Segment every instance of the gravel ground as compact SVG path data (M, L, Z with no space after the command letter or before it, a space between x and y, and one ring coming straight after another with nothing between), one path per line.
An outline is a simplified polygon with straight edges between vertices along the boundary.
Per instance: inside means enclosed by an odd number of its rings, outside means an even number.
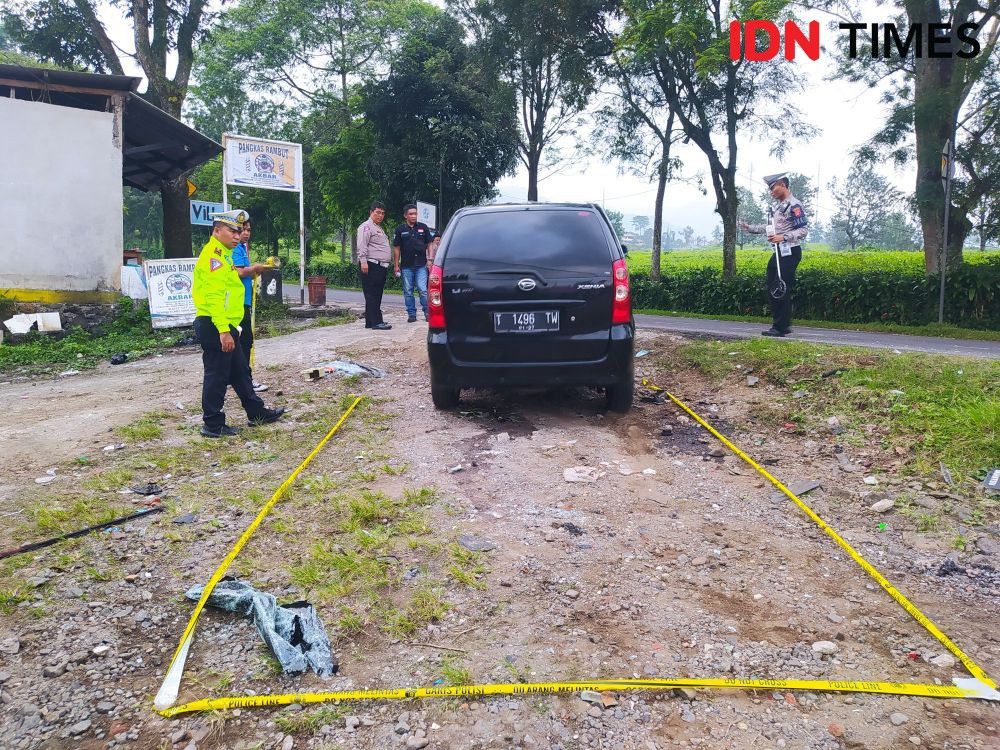
M0 485L0 541L3 547L52 534L43 510L70 509L61 522L75 528L75 499L136 507L127 485L158 483L166 513L6 561L0 643L0 748L636 748L998 748L995 704L869 695L691 690L619 693L598 707L573 695L384 702L237 710L166 720L150 706L191 609L182 592L205 580L265 500L332 423L345 393L361 392L373 398L317 458L230 571L284 600L313 599L328 628L341 668L333 678L279 674L248 620L207 609L199 623L180 698L440 684L629 677L754 677L949 682L965 670L793 505L672 405L640 401L628 416L604 413L602 395L588 390L466 393L458 413L437 413L430 404L422 328L396 319L393 332L377 335L356 324L305 331L262 342L257 377L271 384L270 401L290 406L289 419L218 446L196 438L199 357L186 352L57 380L0 385L0 443L6 462ZM637 361L639 371L675 392L785 482L817 481L805 499L986 670L1000 672L996 519L976 517L975 500L939 483L897 476L892 451L874 441L852 440L822 422L794 435L754 418L756 404L777 397L762 384L712 383L673 364L678 337L644 333L640 344L655 354ZM301 571L322 550L334 555L365 534L392 553L377 556L387 579L367 601L355 590L332 593L326 574L308 580ZM345 527L336 499L363 488L401 503L422 488L428 493L403 526L386 517L358 530ZM304 381L300 369L339 356L387 369L386 379ZM418 591L438 591L444 608L406 632L387 628L379 613L408 611ZM905 491L942 522L936 532L920 533L912 516L870 508ZM162 435L128 439L108 431L158 410ZM592 482L567 482L565 471L588 466ZM953 527L969 541L964 552L951 550ZM463 557L464 544L493 548ZM353 628L344 615L348 607L361 619Z

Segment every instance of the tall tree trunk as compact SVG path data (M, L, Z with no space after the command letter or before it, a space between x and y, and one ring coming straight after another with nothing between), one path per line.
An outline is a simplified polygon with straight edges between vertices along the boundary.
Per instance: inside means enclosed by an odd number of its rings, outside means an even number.
M663 205L667 178L667 169L669 157L669 128L667 134L668 140L664 141L660 165L658 171L658 185L654 212L650 278L653 283L659 283L661 279L662 266L661 259Z
M735 276L736 266L736 249L737 215L738 210L734 169L720 169L716 179L714 179L717 202L717 211L722 219L723 227L723 279L731 279Z
M358 256L357 237L356 233L351 233L350 239L351 245L351 260L352 264L358 264Z
M161 189L161 196L163 220L164 258L187 258L193 255L191 226L190 221L190 204L187 187L187 172L177 178L164 183Z
M346 222L341 225L340 262L345 264L346 260L347 229Z
M529 202L538 200L538 175L541 153L541 149L534 144L530 144L528 152L528 194L527 199Z

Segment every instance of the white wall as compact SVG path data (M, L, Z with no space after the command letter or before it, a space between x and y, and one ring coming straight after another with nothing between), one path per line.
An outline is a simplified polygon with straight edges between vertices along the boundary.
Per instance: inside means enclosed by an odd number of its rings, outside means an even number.
M0 233L0 289L119 290L122 261L122 153L113 143L113 114L0 97Z

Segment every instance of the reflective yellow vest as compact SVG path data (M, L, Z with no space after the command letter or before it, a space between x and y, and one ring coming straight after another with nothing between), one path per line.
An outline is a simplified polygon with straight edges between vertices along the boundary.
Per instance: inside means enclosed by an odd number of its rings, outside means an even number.
M228 333L231 326L238 326L244 317L244 285L233 265L232 251L213 236L203 248L196 263L193 275L192 295L197 316L209 316L220 333Z

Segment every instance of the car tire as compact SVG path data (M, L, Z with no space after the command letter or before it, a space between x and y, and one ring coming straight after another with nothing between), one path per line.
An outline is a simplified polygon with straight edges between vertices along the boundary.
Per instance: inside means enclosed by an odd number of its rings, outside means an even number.
M460 397L460 389L432 384L431 389L432 400L436 409L441 410L450 410L455 408L459 405Z
M631 409L634 397L634 381L630 378L626 381L616 385L606 387L607 409L614 412L625 413Z

